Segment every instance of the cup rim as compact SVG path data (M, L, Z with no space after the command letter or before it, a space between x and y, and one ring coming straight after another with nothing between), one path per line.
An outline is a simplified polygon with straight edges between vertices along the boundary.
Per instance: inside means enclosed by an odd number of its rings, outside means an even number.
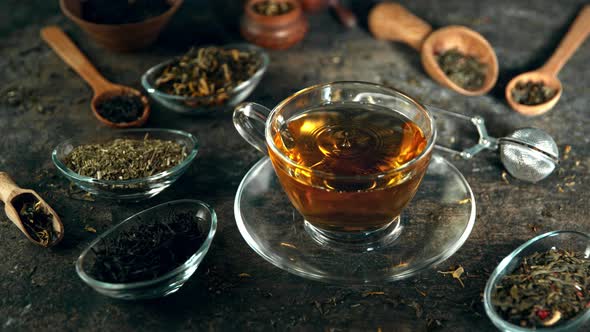
M298 91L285 99L275 106L268 116L265 125L265 136L266 144L281 160L298 169L303 169L307 172L323 177L345 179L352 179L357 180L378 178L403 171L417 163L429 155L433 148L437 137L437 130L434 117L430 111L423 105L413 98L401 91L390 87L374 83L362 81L332 81L332 82L316 84ZM391 170L365 175L361 175L345 176L327 172L312 169L298 164L286 156L277 148L272 139L271 130L271 122L275 114L287 104L297 97L310 91L319 89L328 86L333 86L336 85L355 85L368 86L388 91L393 95L399 96L412 104L425 113L430 122L431 137L423 151L416 157L401 166Z
M537 236L527 241L514 250L499 263L494 270L486 283L484 291L484 299L483 299L485 311L489 318L496 326L516 332L543 331L549 332L552 331L566 331L575 326L590 319L590 308L586 308L582 313L560 326L543 328L544 327L531 328L527 328L515 325L507 321L500 316L492 303L491 297L495 286L498 282L500 276L509 264L519 255L534 244L544 239L563 234L569 234L585 238L590 244L590 234L572 230L555 230Z
M117 137L122 137L127 133L136 133L147 132L145 133L160 132L174 134L186 138L192 143L192 147L187 147L187 156L177 165L169 169L150 176L141 178L124 180L103 180L78 174L68 167L58 156L59 151L62 146L71 142L74 138L67 139L56 146L52 153L52 160L57 169L68 178L87 183L93 183L107 185L125 185L140 184L151 181L156 181L178 172L192 163L198 153L199 147L199 143L196 137L190 133L180 130L156 128L136 128L132 129L119 130L112 133Z
M193 266L197 257L202 254L205 255L209 249L217 229L217 217L216 213L212 207L203 201L190 199L178 199L180 200L169 201L140 211L130 216L101 234L87 246L77 259L75 267L78 275L83 281L94 288L99 288L109 290L125 290L141 288L157 284L174 276L188 269ZM185 203L194 204L208 211L211 215L209 229L207 236L197 251L186 260L183 264L156 278L142 281L127 283L113 283L101 281L94 278L87 274L83 267L83 261L88 253L94 245L108 236L127 222L140 215L163 207L167 205L176 205Z

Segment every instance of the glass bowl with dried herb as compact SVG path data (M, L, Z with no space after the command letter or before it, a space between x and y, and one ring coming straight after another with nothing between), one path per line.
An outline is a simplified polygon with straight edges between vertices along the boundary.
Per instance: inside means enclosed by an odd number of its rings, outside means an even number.
M121 200L128 200L137 201L153 197L174 183L188 168L197 155L198 149L198 140L191 134L180 130L162 129L130 129L115 131L103 132L91 139L85 138L77 138L64 141L55 148L52 154L52 159L57 169L74 184L89 193L98 197Z
M224 110L229 110L249 96L261 80L269 64L269 56L264 50L256 46L248 44L232 44L221 47L213 46L193 47L186 54L159 64L151 68L143 75L141 80L144 88L155 101L167 108L177 112L189 114L197 114L217 112Z
M577 331L590 319L590 235L582 232L561 230L542 234L526 242L501 261L488 280L484 294L484 304L487 315L496 327L503 331L519 332L540 331Z
M217 219L215 211L206 203L196 200L178 200L161 204L133 215L100 235L82 252L76 263L76 272L83 281L98 292L110 297L131 300L163 297L177 291L195 272L207 253L217 229Z

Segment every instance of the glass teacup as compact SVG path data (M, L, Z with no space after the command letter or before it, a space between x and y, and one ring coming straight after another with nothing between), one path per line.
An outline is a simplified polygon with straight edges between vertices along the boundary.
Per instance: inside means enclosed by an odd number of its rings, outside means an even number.
M401 92L375 84L360 82L335 82L307 87L279 103L272 111L256 103L244 103L235 108L234 123L238 131L249 143L262 152L268 153L278 179L291 202L304 218L306 230L316 241L326 244L363 244L393 240L399 232L400 213L412 199L427 169L436 136L436 128L433 117L425 107Z

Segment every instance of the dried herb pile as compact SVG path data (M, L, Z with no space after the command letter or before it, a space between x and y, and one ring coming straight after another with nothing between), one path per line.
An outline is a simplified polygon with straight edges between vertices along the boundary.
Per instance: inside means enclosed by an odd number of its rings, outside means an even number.
M228 93L241 83L251 78L261 66L260 58L255 53L231 49L226 49L215 47L208 47L204 48L192 48L176 62L166 67L156 80L156 85L159 90L168 94L189 97L212 97L208 100L202 104L220 104L229 98Z
M59 238L59 233L54 230L53 225L53 215L47 212L40 201L33 194L24 194L12 203L18 212L24 227L33 240L44 246L48 246Z
M107 237L91 250L95 253L94 263L90 269L90 275L97 280L113 283L126 283L150 280L161 276L183 264L198 250L204 241L206 235L201 229L200 224L206 222L193 213L183 212L173 214L164 220L143 221L112 238Z
M125 123L137 120L142 116L143 112L144 106L140 97L135 95L120 95L100 101L96 106L96 110L101 116L110 121L116 123Z
M65 158L66 166L75 172L81 175L103 180L125 180L142 178L154 175L169 169L181 163L187 156L186 148L180 144L172 141L152 139L147 136L143 139L116 139L103 144L95 144L81 145L73 149L71 153Z
M454 48L437 55L435 57L440 67L447 77L456 84L467 90L476 90L482 87L486 78L487 65L479 60L475 57L470 55L466 55Z
M253 5L253 10L258 14L266 16L276 16L283 15L291 11L295 8L292 3L284 1L279 1L267 0L265 1L258 2Z
M492 300L493 304L504 319L516 325L527 327L534 327L553 326L564 322L577 315L586 308L590 307L590 260L577 253L558 249L534 254L524 258L516 270L511 274L504 277L492 294Z
M167 0L87 0L81 1L82 9L82 18L93 23L104 24L118 24L135 23L143 21L152 17L158 16L168 10L171 7Z
M536 105L544 103L554 97L557 92L556 90L547 86L542 82L523 81L519 81L511 91L512 96L514 100L520 104L527 105Z

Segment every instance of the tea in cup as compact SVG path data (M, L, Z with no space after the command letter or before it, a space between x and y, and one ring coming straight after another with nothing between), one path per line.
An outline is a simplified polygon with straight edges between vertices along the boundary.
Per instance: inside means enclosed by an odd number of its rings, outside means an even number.
M305 219L305 225L313 238L323 243L343 242L361 243L398 233L400 214L414 196L427 169L436 135L434 120L428 110L413 99L398 91L375 84L359 82L335 82L310 87L300 91L281 102L271 111L260 105L252 103L241 104L234 110L234 124L242 136L256 148L268 154L281 185L293 205Z

